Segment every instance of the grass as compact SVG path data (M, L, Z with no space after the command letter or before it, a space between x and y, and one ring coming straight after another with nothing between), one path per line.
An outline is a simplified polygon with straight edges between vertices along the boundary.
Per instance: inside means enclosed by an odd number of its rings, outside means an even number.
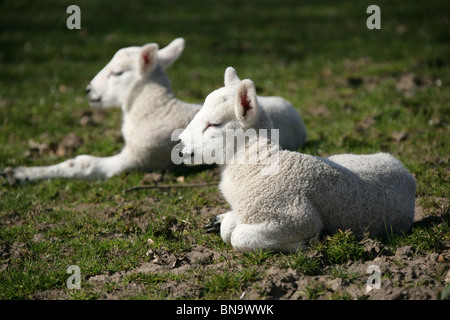
M290 100L302 114L308 130L308 142L301 152L322 156L341 153L389 152L400 159L416 178L418 183L417 200L427 221L416 225L409 234L389 238L387 244L392 248L412 244L420 254L438 252L449 238L449 196L450 34L447 2L435 0L411 3L380 1L382 30L368 30L365 26L369 1L312 1L301 5L294 1L183 1L157 2L65 1L48 0L39 2L21 1L1 1L0 9L0 170L8 166L52 164L82 153L104 156L119 152L123 144L120 138L120 110L95 111L87 105L84 88L120 47L156 42L163 46L179 35L187 40L182 58L167 70L177 97L190 102L202 102L208 93L222 85L225 67L234 66L240 77L253 79L260 95L280 95ZM325 264L337 264L364 259L361 247L351 233L343 232L322 240L316 249L328 260L311 258L306 252L286 255L270 252L236 254L216 234L205 234L202 228L211 216L209 209L229 209L216 187L188 189L150 190L123 193L125 189L141 184L144 173L129 173L103 181L84 182L59 179L11 187L4 181L0 188L0 299L31 299L43 292L56 291L66 293L73 299L99 299L104 292L113 293L128 283L146 284L146 291L119 295L115 298L158 299L170 297L171 291L165 284L185 281L194 288L182 297L189 299L211 299L234 298L264 276L270 265L294 270L306 275L320 274ZM147 251L178 256L194 251L199 246L219 253L219 257L205 258L199 270L190 271L182 277L169 273L127 276L123 282L99 288L85 279L103 273L130 272L152 259ZM177 177L182 174L187 181L218 181L219 172L212 170L163 174L163 184L177 183ZM84 285L80 292L66 289L67 267L76 264L82 269ZM71 132L84 141L75 151L59 156L53 149ZM68 30L66 9L72 3L81 7L81 30ZM305 292L306 297L319 298L325 289L312 283ZM30 147L32 141L50 146L48 151L38 152ZM79 123L82 116L91 113L98 118L89 124ZM347 278L345 271L333 272ZM335 298L349 298L343 293Z
M314 275L319 274L322 266L319 259L310 257L305 254L306 253L300 252L295 253L297 254L291 254L284 257L286 261L284 265L285 268L290 268L299 272L305 275Z
M321 242L316 246L319 251L323 252L325 256L327 261L331 264L340 264L350 260L355 261L364 259L364 249L357 241L355 237L352 232L348 231L345 232L339 229L338 232L332 236L328 236Z
M394 236L393 240L394 246L409 245L414 247L416 251L420 252L425 253L433 252L437 250L442 250L444 241L450 240L450 236L449 219L442 219L441 223L434 224L428 228L419 226L415 226L407 236L400 236L402 237Z
M326 287L324 283L320 282L311 282L311 283L307 285L304 291L299 294L305 296L306 299L311 300L315 300L319 298L325 294L326 292Z
M240 272L232 271L225 271L219 274L214 273L214 274L208 276L204 281L200 279L203 283L200 295L200 298L212 300L232 298L233 299L238 299L237 292L242 292L246 285L253 280L260 277L258 269L249 268L251 269L245 269Z

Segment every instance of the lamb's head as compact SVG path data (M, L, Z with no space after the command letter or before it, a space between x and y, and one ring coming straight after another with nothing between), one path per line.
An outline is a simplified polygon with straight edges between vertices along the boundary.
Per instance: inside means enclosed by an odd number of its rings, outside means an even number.
M200 164L204 163L209 164L214 163L223 164L231 154L232 155L235 149L235 137L242 142L248 137L247 132L255 132L260 129L272 129L272 124L265 112L258 105L256 92L254 84L251 80L247 79L241 81L232 67L228 67L225 72L225 86L210 93L206 98L203 106L183 132L180 134L179 138L183 147L182 152L186 164Z
M155 81L161 81L163 85L169 85L169 81L162 69L168 67L179 58L184 48L184 38L177 38L164 48L160 49L156 43L150 43L140 47L129 47L120 49L113 57L111 61L97 74L86 88L87 96L90 106L101 108L114 107L120 107L130 93L131 89L135 86L136 82L151 78L151 74L159 71L158 77L153 77Z

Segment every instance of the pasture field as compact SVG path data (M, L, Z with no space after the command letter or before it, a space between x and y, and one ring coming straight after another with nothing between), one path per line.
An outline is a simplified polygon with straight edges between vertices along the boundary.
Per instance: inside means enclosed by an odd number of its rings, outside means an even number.
M398 1L376 1L381 10L381 30L369 30L366 26L368 1L295 1L291 0L157 1L63 1L51 0L37 1L0 1L0 170L12 166L50 165L81 154L109 156L122 150L120 109L97 110L89 107L85 95L85 86L120 48L154 42L163 47L178 36L186 39L186 48L181 58L167 70L175 95L186 102L201 102L213 90L222 86L225 67L233 65L240 77L253 79L259 95L279 95L291 101L301 113L308 131L308 143L297 151L324 157L339 153L360 153L389 152L401 160L417 180L416 221L411 231L403 235L389 235L386 239L358 238L346 230L325 238L307 251L289 254L271 252L239 253L223 242L218 234L206 233L203 227L213 216L230 209L216 186L189 188L161 188L157 186L219 182L219 168L180 169L174 172L128 173L103 181L80 181L60 179L15 185L0 177L0 299L245 299L444 299L450 284L450 166L450 2L434 0L416 2ZM81 30L68 30L66 8L73 3L81 8ZM373 264L380 269L381 287L366 293L367 271ZM80 289L69 289L67 267L77 265L80 271ZM156 186L150 189L125 191L138 185Z

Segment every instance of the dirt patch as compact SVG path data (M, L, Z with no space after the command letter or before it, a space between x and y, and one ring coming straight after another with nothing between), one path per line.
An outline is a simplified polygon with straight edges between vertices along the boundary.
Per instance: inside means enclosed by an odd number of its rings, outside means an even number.
M427 300L441 299L441 293L450 283L450 262L449 243L441 253L419 254L410 246L399 247L394 255L382 253L371 261L350 261L343 265L325 266L319 275L309 276L291 268L280 267L277 263L272 262L260 267L260 275L257 280L244 284L240 290L234 293L233 298L246 300L261 299L299 300L308 299L320 300L331 299L408 300L412 299ZM195 274L213 272L219 274L229 271L231 262L226 262L230 257L228 253L220 253L204 246L193 246L192 251L179 255L165 252L151 253L153 259L130 271L125 271L84 276L84 283L97 293L96 299L116 299L131 298L149 291L148 284L139 282L133 275L153 275L167 279L161 281L157 287L164 295L163 299L202 298L202 284ZM39 291L33 296L37 299L62 299L69 298L67 291ZM369 290L368 283L374 267L380 271L379 286ZM367 243L366 250L371 251L381 244L372 241ZM242 266L231 266L241 271ZM173 278L173 275L182 277ZM369 282L375 285L375 281Z
M414 248L407 246L399 247L394 255L381 255L372 260L363 262L349 262L345 264L325 267L320 275L308 276L290 268L282 268L276 265L262 267L261 275L257 280L243 286L241 291L235 293L235 299L273 299L290 300L313 299L372 299L379 300L439 299L443 289L450 284L450 276L449 267L450 255L448 244L444 252L422 255L414 253ZM202 284L196 281L194 270L206 272L213 270L219 274L227 269L225 261L227 255L202 246L194 246L191 252L180 255L164 252L152 253L154 259L130 271L98 274L85 276L83 281L98 293L97 299L120 299L134 296L148 292L148 285L141 283L131 276L140 274L151 275L186 275L175 279L168 277L157 288L166 294L164 298L177 299L185 297L201 297ZM33 298L40 299L61 299L70 298L66 290L37 291ZM367 285L371 272L368 272L375 266L380 272L379 287L369 291ZM366 250L373 250L375 243L369 242Z
M83 145L83 139L74 133L69 133L63 137L61 141L55 141L52 136L48 133L44 133L38 139L44 142L39 142L32 140L28 140L28 150L25 152L24 157L29 158L37 158L48 155L62 157L72 156L79 147Z

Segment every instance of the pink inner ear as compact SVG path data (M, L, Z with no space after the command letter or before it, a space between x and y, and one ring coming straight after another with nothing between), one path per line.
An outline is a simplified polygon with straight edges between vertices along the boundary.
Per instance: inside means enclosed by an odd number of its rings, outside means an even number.
M240 101L243 108L243 116L245 117L248 111L252 108L251 104L251 100L249 98L247 94L247 92L241 92L240 95Z
M150 63L150 56L149 52L145 52L142 56L142 57L146 66L147 65Z

